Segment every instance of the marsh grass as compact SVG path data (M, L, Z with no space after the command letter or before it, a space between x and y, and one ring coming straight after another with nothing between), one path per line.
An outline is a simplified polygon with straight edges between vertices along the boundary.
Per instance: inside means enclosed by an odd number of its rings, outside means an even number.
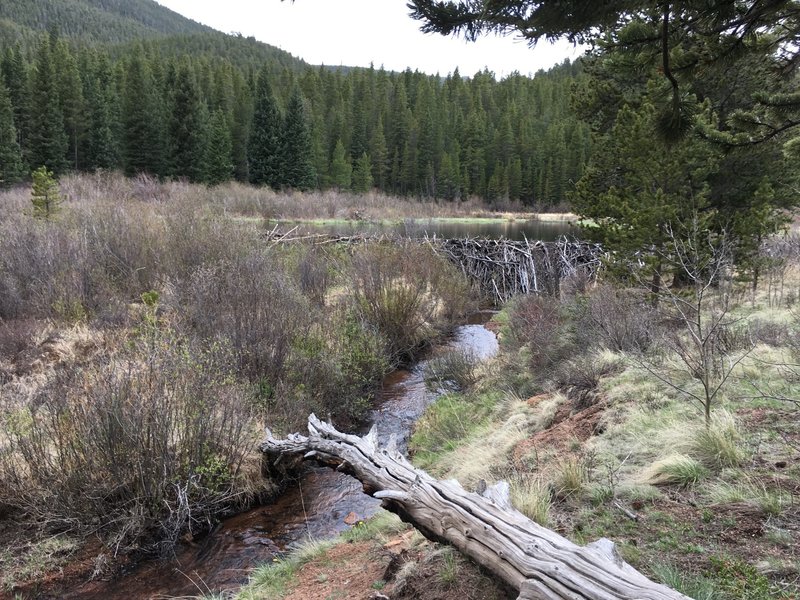
M745 476L741 481L729 481L717 480L704 489L704 496L711 505L723 505L741 503L752 505L758 508L768 515L777 516L783 512L792 502L791 495L786 493L779 489L770 489L762 482L756 481Z
M398 516L382 509L378 514L365 521L360 521L347 531L341 535L341 539L348 542L355 542L374 541L380 543L385 543L394 535L410 529L409 525L400 520Z
M653 565L652 570L657 579L665 585L695 600L723 600L723 596L718 586L712 579L699 575L687 573L685 569L663 563L659 564Z

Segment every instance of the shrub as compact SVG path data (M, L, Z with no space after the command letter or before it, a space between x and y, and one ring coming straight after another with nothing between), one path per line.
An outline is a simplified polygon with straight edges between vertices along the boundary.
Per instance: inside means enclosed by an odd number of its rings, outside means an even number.
M8 443L0 461L0 501L23 510L35 521L69 529L99 528L110 535L117 546L148 547L147 541L158 540L157 549L168 551L185 530L195 531L209 528L217 514L250 500L243 465L256 440L245 389L233 383L228 355L218 349L198 351L179 339L159 336L132 342L129 348L105 354L81 368L62 368L28 405L6 407L1 416Z
M653 331L656 324L655 311L647 305L641 295L609 285L601 285L590 292L585 298L585 303L577 324L582 336L590 342L599 343L614 351L644 351L651 345L653 338Z
M530 352L530 366L534 369L544 369L557 364L569 356L574 351L570 339L561 328L560 303L551 297L537 296L522 296L514 300L510 309L509 322L510 339L519 346L526 346Z
M433 358L425 363L424 374L426 385L435 389L441 389L453 391L466 391L478 382L478 366L479 362L474 355L468 352L457 350L452 350Z
M398 362L408 362L440 331L454 321L457 315L463 314L471 303L469 286L460 273L450 264L433 253L429 248L413 242L403 244L371 244L358 248L353 256L350 277L353 286L352 295L356 312L363 320L376 328L387 339L391 356Z
M349 424L359 420L371 403L372 395L389 369L389 360L384 339L378 333L347 314L336 314L322 321L306 333L295 338L283 373L281 391L285 395L284 404L290 402L295 410L286 413L287 421L302 425L306 420L309 412L331 415Z
M5 321L0 318L0 359L6 358L13 359L22 352L34 345L36 336L45 328L42 322L31 319L24 319Z
M214 266L204 266L197 269L186 279L175 284L175 296L172 300L175 312L181 316L189 330L206 340L223 339L231 348L238 360L241 371L253 381L265 379L274 385L280 378L290 354L294 338L305 336L314 321L314 314L308 302L285 275L279 262L266 252L256 252L239 259L222 262Z
M601 355L591 354L582 354L571 360L562 362L556 369L554 380L557 387L566 392L568 398L573 401L578 409L585 408L595 403L601 378L612 374L620 370L619 362L605 360Z

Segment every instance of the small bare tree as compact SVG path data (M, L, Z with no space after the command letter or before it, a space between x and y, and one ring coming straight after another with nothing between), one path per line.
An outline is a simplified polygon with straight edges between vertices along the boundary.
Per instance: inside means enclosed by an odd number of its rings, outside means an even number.
M685 230L678 234L670 227L667 232L669 239L668 249L662 257L662 263L671 265L675 274L672 286L661 286L659 292L659 311L668 325L665 329L663 343L665 349L674 353L701 388L681 383L677 377L645 358L639 358L640 365L663 383L700 405L703 411L706 427L710 423L712 410L735 368L752 350L752 342L747 342L744 348L731 348L732 329L743 319L731 316L732 261L727 236L723 234L714 236L702 228L700 220L696 218L690 221Z

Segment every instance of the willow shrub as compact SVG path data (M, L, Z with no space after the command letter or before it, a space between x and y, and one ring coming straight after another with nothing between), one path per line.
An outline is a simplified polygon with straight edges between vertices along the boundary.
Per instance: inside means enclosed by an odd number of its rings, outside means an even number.
M377 329L388 341L390 354L395 362L411 361L435 335L453 324L459 315L463 315L473 303L470 285L459 271L450 263L433 252L428 246L409 240L404 243L397 241L387 244L372 244L359 247L354 253L351 270L352 296L356 312L364 321Z
M90 526L107 534L110 542L122 547L169 550L183 532L207 529L219 514L251 501L255 490L243 466L258 440L258 433L250 414L247 389L235 382L229 355L217 347L199 350L168 334L151 331L95 358L88 366L61 369L27 404L6 406L1 414L5 438L0 463L0 492L2 503L22 509L28 517L56 528L79 530Z

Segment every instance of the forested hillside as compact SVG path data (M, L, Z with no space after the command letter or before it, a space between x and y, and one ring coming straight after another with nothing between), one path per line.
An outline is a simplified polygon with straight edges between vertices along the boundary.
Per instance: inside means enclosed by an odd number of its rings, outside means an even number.
M308 66L289 55L254 40L214 32L150 2L51 0L34 6L17 2L2 6L2 87L0 91L0 178L9 186L43 164L57 174L70 170L115 169L214 184L233 178L276 188L334 188L365 191L373 187L396 194L457 199L473 195L494 199L511 199L541 206L563 205L569 185L580 178L589 153L589 129L574 118L569 105L570 88L580 66L565 64L532 79L515 74L499 82L488 71L466 78L456 71L444 78L414 72L392 73L379 68L339 70ZM42 31L55 23L59 30Z
M34 2L18 0L12 0L2 3L0 17L28 30L46 30L54 26L67 37L99 42L122 42L170 34L187 34L210 33L214 30L184 17L150 0L38 0Z

